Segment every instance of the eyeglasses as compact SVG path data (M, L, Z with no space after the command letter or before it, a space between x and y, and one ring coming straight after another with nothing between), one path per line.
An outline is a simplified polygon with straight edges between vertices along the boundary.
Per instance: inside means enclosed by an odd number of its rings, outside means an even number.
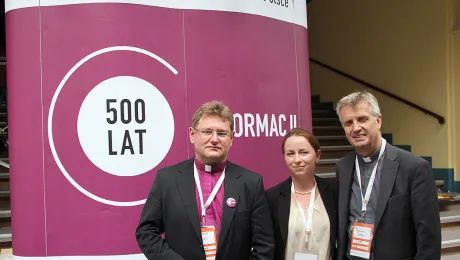
M206 129L205 130L193 129L198 132L199 132L202 137L205 138L211 138L215 132L216 134L219 139L225 139L229 137L230 135L230 133L225 131L214 131Z

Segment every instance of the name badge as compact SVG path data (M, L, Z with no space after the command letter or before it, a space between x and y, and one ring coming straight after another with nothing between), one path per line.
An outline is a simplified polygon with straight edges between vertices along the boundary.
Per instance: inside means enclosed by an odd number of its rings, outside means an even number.
M352 229L352 237L350 251L350 255L360 257L366 259L370 259L371 246L372 242L374 225L373 224L369 224L357 222L354 222Z
M317 260L317 255L302 253L295 253L294 258L294 260Z
M205 226L201 227L201 232L203 243L203 247L205 252L206 260L215 260L217 250L216 235L216 230L214 226Z

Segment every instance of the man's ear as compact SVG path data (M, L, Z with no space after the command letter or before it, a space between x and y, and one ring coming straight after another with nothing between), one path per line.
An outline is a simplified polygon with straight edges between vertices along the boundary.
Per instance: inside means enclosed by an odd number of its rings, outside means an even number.
M194 129L191 127L189 127L189 138L191 143L194 144L195 140L194 139L196 135Z

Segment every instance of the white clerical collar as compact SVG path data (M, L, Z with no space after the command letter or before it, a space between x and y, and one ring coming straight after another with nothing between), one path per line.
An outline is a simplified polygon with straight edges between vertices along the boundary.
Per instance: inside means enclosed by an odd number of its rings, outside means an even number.
M370 157L362 157L363 161L364 159L364 162L368 163L373 161L372 160Z
M197 169L203 172L211 173L211 174L223 171L226 165L226 161L222 162L223 163L208 165L210 164L204 164L200 162L196 157L194 160Z
M381 147L381 145L378 150L373 154L371 156L367 157L358 156L358 158L362 159L365 163L369 163L373 162L378 159Z

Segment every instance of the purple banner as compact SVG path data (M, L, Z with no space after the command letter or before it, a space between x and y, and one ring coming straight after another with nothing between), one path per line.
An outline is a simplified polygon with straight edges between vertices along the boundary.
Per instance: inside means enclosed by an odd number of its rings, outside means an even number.
M232 7L225 6L221 0L203 7L205 1L173 1L164 5L160 4L84 3L89 1L49 1L34 5L29 1L7 1L7 30L8 82L13 248L18 259L53 256L65 259L69 256L80 256L85 259L145 259L140 253L134 235L142 207L158 169L192 157L194 153L187 136L193 113L203 103L213 100L224 101L234 111L236 138L230 153L230 160L262 174L267 189L289 176L282 157L280 145L283 137L292 127L299 126L311 129L311 118L306 13L305 1L292 1L249 3L240 1Z

